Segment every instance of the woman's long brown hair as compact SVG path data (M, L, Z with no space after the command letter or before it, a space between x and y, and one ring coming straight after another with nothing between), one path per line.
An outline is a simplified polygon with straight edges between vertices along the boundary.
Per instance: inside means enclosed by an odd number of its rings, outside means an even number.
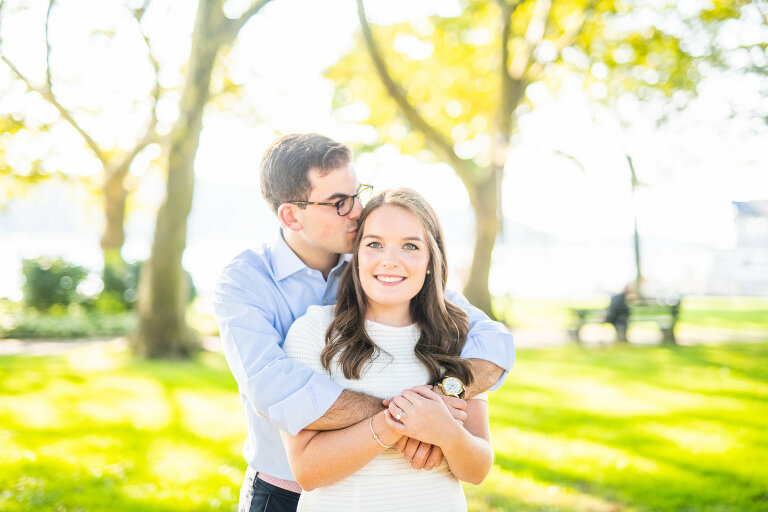
M381 192L370 200L363 211L351 259L340 279L335 316L326 333L326 344L321 355L321 361L325 369L330 371L333 360L338 355L337 363L347 379L359 379L363 368L382 351L370 338L365 329L365 320L367 304L359 276L358 254L366 220L372 212L384 205L396 206L412 213L418 218L423 228L429 252L428 273L422 288L410 303L410 311L413 321L419 326L421 334L415 348L415 354L428 370L430 375L430 382L435 382L445 373L455 376L467 385L473 381L469 363L459 357L469 330L468 314L445 298L445 287L447 279L447 266L443 231L436 213L421 195L411 189L399 188Z

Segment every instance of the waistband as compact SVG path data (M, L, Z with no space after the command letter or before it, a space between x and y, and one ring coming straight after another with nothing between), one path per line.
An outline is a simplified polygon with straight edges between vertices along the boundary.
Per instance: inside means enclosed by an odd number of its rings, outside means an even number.
M262 472L258 472L249 466L246 472L246 477L252 476L270 484L285 490L296 493L301 493L302 489L296 481L281 479Z

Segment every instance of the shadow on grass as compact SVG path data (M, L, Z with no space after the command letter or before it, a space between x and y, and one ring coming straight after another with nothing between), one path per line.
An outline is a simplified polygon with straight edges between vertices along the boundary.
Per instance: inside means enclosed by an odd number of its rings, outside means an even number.
M155 483L150 481L137 481L124 477L89 472L87 468L78 467L49 460L45 460L19 465L14 468L17 475L21 475L8 485L0 496L0 506L4 512L50 511L92 511L117 510L151 512L206 511L232 510L236 506L232 503L224 503L218 498L201 502L191 502L177 498L169 498L168 493ZM195 482L177 490L179 495L183 492L194 493Z
M763 391L766 348L750 345L724 348L700 347L608 349L524 352L502 395L491 395L491 414L495 440L499 436L514 444L513 448L496 445L496 463L508 474L545 483L573 488L592 496L644 510L741 512L763 510L768 488L763 460L768 459L768 422ZM586 457L582 452L592 447L603 447ZM725 363L729 369L724 378L718 371ZM551 461L548 450L558 453ZM639 467L633 467L632 461L640 461Z
M663 467L655 474L629 466L622 469L603 469L593 474L578 470L578 464L564 461L553 466L543 461L539 462L528 459L523 460L497 454L495 463L517 478L529 478L545 484L575 489L580 493L608 502L621 505L618 510L628 507L646 510L741 512L749 510L761 511L768 492L764 482L742 478L730 471L699 467L694 463L685 463L681 460L656 454L644 454Z
M140 361L124 358L105 369L84 371L72 366L65 358L0 357L0 442L4 449L0 459L0 511L75 511L96 510L153 511L232 510L235 506L244 468L240 451L245 435L235 384L219 355L212 361L174 362ZM196 416L202 403L203 413Z

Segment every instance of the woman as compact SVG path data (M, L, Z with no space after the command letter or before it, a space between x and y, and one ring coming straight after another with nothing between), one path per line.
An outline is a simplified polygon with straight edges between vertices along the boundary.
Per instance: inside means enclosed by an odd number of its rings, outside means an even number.
M349 389L391 400L387 409L365 421L342 430L322 432L302 431L295 437L283 434L291 469L303 490L298 510L466 510L466 501L458 479L478 484L486 477L492 463L487 407L484 397L468 400L464 426L454 420L441 398L424 382L435 382L446 372L469 384L472 379L469 365L459 357L469 329L466 313L445 299L444 290L447 274L444 238L436 214L420 195L407 188L378 193L364 209L351 260L341 278L337 306L313 306L291 327L284 344L285 353L318 371L325 372L335 381ZM417 471L393 446L404 435L441 447L445 459L432 471Z

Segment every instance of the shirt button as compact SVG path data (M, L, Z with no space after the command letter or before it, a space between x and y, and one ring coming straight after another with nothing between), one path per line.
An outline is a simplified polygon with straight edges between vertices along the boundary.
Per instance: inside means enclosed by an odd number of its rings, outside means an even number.
M329 303L327 302L329 301L325 300L323 302L324 305L326 305Z

